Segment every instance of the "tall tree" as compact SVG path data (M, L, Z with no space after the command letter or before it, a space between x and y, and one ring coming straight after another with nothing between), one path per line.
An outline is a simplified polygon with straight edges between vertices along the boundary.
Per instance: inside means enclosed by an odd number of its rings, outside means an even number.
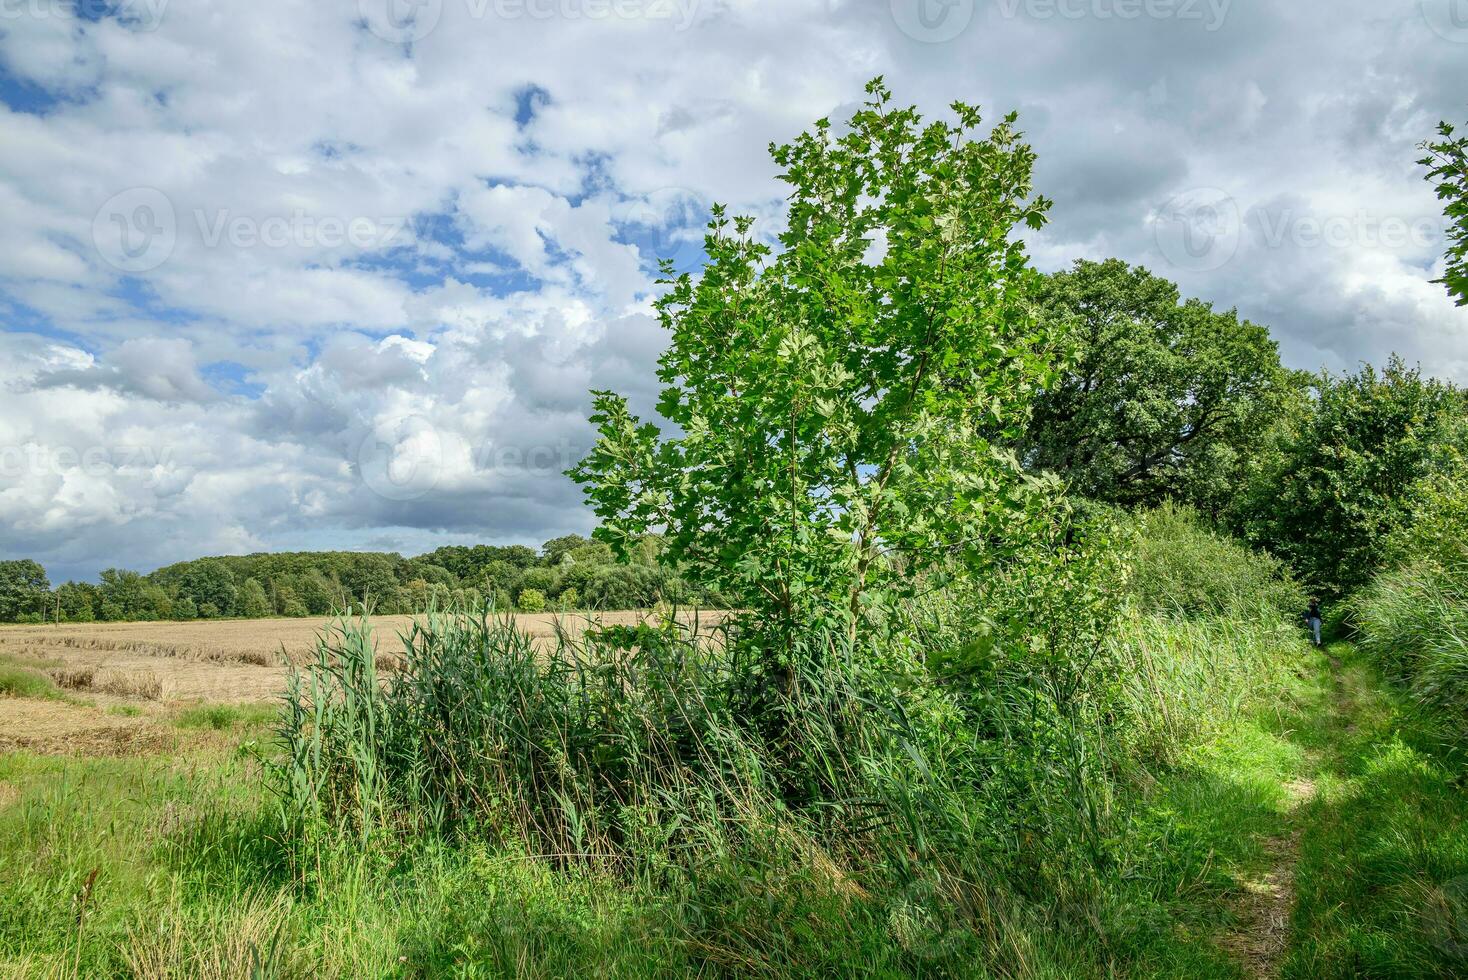
M666 564L692 567L694 579L751 611L750 628L766 630L773 649L789 651L811 625L844 626L850 635L871 609L914 590L921 570L952 560L978 565L1023 499L1018 462L999 443L1019 435L1034 392L1048 379L1045 332L1030 314L1034 279L1016 228L1041 226L1048 202L1030 195L1034 156L1008 117L981 138L979 110L955 102L955 122L926 122L912 108L896 108L879 78L867 87L870 99L838 137L825 119L793 143L770 150L790 187L788 227L773 250L754 235L752 221L715 208L705 244L709 260L699 279L679 275L656 307L671 338L658 372L665 385L657 408L679 433L671 436L633 416L621 395L596 391L594 419L601 441L573 471L604 524L596 535L625 555L647 532L666 527Z
M12 622L25 615L41 614L44 610L51 585L42 564L30 559L0 561L0 621Z
M1395 356L1380 372L1368 364L1355 374L1338 377L1323 374L1315 381L1315 403L1291 423L1262 463L1240 511L1244 533L1255 544L1290 562L1313 587L1331 596L1340 596L1365 583L1382 564L1390 536L1407 522L1422 481L1457 460L1454 444L1460 437L1464 400L1460 391L1408 368Z
M1430 170L1427 179L1435 184L1438 197L1444 202L1444 215L1448 222L1448 247L1446 253L1446 272L1441 281L1460 306L1468 304L1468 138L1455 136L1455 127L1443 121L1439 126L1439 139L1422 144L1427 155L1418 162Z
M1129 505L1151 504L1174 497L1216 512L1234 488L1246 462L1292 382L1266 329L1194 298L1182 303L1177 286L1142 269L1114 259L1102 262L1078 261L1072 269L1047 276L1038 299L1041 315L1062 343L1065 368L1058 383L1038 399L1021 454L1031 468L1054 471L1083 496Z

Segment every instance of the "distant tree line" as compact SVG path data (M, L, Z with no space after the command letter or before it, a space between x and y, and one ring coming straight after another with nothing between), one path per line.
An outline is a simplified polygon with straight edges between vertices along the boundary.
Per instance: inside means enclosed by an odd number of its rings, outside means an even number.
M0 561L0 622L76 622L320 616L353 606L369 606L378 613L414 613L451 604L489 602L499 609L523 611L648 608L661 603L719 605L719 598L702 592L656 563L662 542L654 535L640 540L624 562L614 561L607 545L575 534L547 541L539 552L527 546L447 546L409 559L395 553L353 552L292 552L199 558L164 567L147 574L115 568L101 572L98 583L69 581L52 588L43 565L31 559Z

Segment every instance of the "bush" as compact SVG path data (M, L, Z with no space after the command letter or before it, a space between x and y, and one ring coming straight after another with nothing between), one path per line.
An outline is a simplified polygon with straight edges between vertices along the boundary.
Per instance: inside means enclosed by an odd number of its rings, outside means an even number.
M1129 580L1131 595L1141 611L1186 616L1216 616L1232 618L1298 619L1307 601L1300 586L1281 563L1209 528L1193 509L1166 504L1139 517Z
M1358 596L1353 604L1354 622L1360 632L1360 646L1378 662L1389 677L1404 686L1418 703L1441 720L1454 741L1468 748L1468 560L1443 562L1427 557L1378 576L1371 586Z
M533 588L526 588L520 592L517 602L518 609L525 612L536 613L544 611L547 605L547 600L544 594L540 590Z
M1428 479L1416 488L1410 522L1389 536L1386 551L1396 563L1354 598L1351 609L1353 625L1359 630L1360 647L1376 660L1388 677L1404 687L1426 711L1427 720L1440 722L1447 740L1468 749L1468 544L1468 493L1458 472Z
M763 673L736 624L700 637L674 622L560 635L542 645L513 624L481 613L426 617L405 633L401 671L382 677L366 622L339 622L322 640L315 663L291 679L282 734L287 762L271 770L298 843L337 834L387 851L416 838L473 837L648 882L699 907L699 929L718 929L720 943L753 914L765 930L798 931L810 902L838 901L837 918L889 923L881 939L913 970L958 971L995 924L981 913L1000 891L1046 903L1068 888L1065 876L1106 858L1110 720L1123 716L1109 648L1116 555L1055 528L1055 535L1012 559L980 588L950 587L903 614L924 627L903 638L875 629L852 642L841 628L805 635L798 674ZM749 953L768 957L778 942Z

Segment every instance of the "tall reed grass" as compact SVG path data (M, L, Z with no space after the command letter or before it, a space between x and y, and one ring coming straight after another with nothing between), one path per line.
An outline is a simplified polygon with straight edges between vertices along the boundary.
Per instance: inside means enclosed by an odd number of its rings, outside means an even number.
M1389 677L1404 687L1437 725L1443 738L1461 749L1468 749L1468 560L1448 557L1441 561L1426 558L1383 573L1353 602L1353 621L1359 631L1359 646L1375 659Z

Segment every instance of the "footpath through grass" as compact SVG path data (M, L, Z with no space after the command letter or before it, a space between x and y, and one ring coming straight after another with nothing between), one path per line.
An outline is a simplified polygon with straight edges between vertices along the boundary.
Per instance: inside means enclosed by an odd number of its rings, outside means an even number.
M1464 788L1464 764L1426 734L1433 730L1407 699L1390 689L1367 659L1346 643L1301 658L1298 683L1275 707L1237 725L1193 750L1155 787L1137 819L1155 833L1151 857L1127 874L1152 883L1151 894L1175 921L1171 937L1131 951L1132 975L1316 978L1407 978L1468 976L1468 794Z
M1299 812L1300 848L1295 878L1296 904L1292 918L1293 940L1282 970L1285 976L1303 978L1468 976L1468 796L1463 787L1463 764L1425 734L1433 727L1422 722L1406 699L1384 686L1378 673L1351 646L1331 646L1325 674L1293 737L1315 758L1315 795Z

